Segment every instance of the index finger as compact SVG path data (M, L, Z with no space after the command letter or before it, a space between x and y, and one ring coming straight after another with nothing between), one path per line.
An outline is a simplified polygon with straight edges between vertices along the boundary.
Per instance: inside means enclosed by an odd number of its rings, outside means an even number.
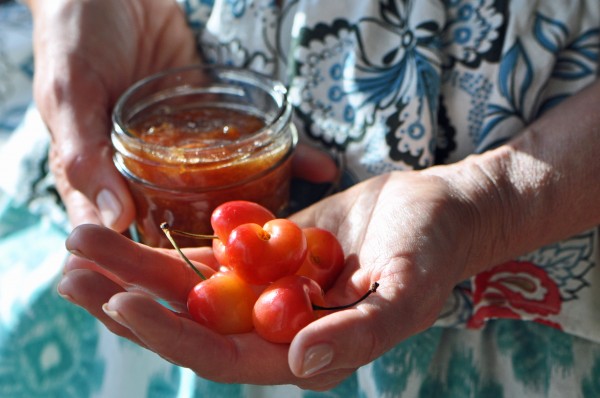
M137 293L119 293L111 298L105 307L105 311L118 322L130 329L145 346L172 362L191 369L201 377L221 383L236 383L266 385L294 384L306 389L322 390L332 388L351 374L352 369L337 370L310 378L298 378L292 373L288 364L288 353L289 345L269 343L254 333L249 333L234 335L221 335L191 320L174 313L145 295Z
M80 226L74 229L66 241L66 248L75 255L93 262L100 267L113 274L120 280L128 284L140 287L169 302L185 302L189 291L202 279L172 250L152 248L135 242L124 236L105 227L90 224ZM210 254L210 248L199 248L189 255L193 258L207 258ZM196 263L197 267L207 278L216 271L206 264Z

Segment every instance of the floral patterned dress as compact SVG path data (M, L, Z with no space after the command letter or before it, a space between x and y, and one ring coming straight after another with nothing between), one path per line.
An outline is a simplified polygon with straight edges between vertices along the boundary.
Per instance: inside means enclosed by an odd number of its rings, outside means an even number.
M33 107L23 112L28 103L3 94L16 81L5 76L31 77L31 56L0 58L0 120L13 120L19 109L23 118L1 150L4 172L0 181L0 392L1 397L451 397L600 397L600 232L598 227L492 268L457 286L435 325L363 367L335 389L321 394L289 386L224 385L203 380L106 331L94 318L56 296L54 287L64 255L63 242L69 227L47 170L47 136ZM600 1L594 0L571 2L536 0L179 0L197 37L199 51L206 62L235 65L267 73L287 83L295 110L295 123L306 141L330 151L343 168L341 189L375 175L394 170L420 169L453 161L494 148L510 139L545 111L592 82L600 73ZM0 27L19 21L16 31L31 29L22 7L10 3L0 7ZM0 55L8 46L0 35Z

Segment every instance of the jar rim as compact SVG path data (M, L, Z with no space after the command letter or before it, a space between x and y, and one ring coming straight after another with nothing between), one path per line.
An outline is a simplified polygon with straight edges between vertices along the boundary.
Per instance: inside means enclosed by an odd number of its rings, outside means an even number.
M113 155L113 161L117 169L123 175L136 184L144 186L155 191L169 192L175 195L179 195L183 193L192 194L199 194L207 192L213 192L216 190L227 190L242 186L253 180L259 179L275 170L288 161L291 157L298 143L298 135L297 130L293 123L288 126L290 130L290 141L284 155L280 157L277 161L257 174L250 174L245 177L238 180L234 183L217 187L211 186L205 187L201 186L187 187L180 186L174 187L167 187L147 180L131 172L124 163L123 157L118 154Z
M168 153L173 150L172 146L149 142L131 133L124 116L124 109L128 102L140 90L154 82L170 78L182 84L172 86L155 94L150 98L137 104L133 116L161 99L165 99L170 93L173 97L196 92L194 88L185 82L185 77L192 73L205 73L210 76L215 76L226 81L252 85L260 89L272 99L277 109L260 129L250 134L245 135L235 140L229 141L225 144L209 145L203 147L177 148L177 157L170 160L175 163L210 163L216 160L223 161L223 148L227 147L230 159L241 156L234 148L247 148L260 146L262 142L268 142L283 131L291 119L292 107L288 100L288 90L281 82L261 73L232 66L214 65L192 65L165 70L146 77L138 81L128 88L118 99L113 109L112 116L113 131L112 135L113 143L118 149L131 153L135 151L141 151L163 154L165 159L169 158ZM223 93L235 94L236 86L226 86L222 85L214 86ZM231 104L230 108L235 109Z

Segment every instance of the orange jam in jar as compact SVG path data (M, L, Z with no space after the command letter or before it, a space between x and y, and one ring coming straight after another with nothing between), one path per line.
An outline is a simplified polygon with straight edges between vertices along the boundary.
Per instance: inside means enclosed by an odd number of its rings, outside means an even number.
M127 90L116 104L113 116L112 142L115 149L115 165L128 182L136 207L135 232L142 243L158 247L171 247L159 226L166 221L171 228L199 234L211 234L210 216L215 207L228 200L247 200L260 203L278 215L283 215L288 204L291 174L291 156L297 141L297 133L291 121L291 107L288 102L285 87L280 83L257 73L226 67L197 66L167 71L144 79ZM182 247L206 245L212 242L177 236L176 240Z

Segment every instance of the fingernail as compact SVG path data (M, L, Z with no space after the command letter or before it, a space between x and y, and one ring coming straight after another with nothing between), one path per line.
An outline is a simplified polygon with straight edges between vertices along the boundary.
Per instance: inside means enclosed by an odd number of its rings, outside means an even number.
M103 312L116 322L124 326L128 326L125 320L118 311L117 311L110 309L108 303L104 303L102 307Z
M59 296L70 302L74 302L74 301L73 297L69 294L65 292L65 288L68 282L64 281L69 277L63 277L59 282L57 285L56 290Z
M329 344L319 344L309 348L305 353L304 358L302 365L302 376L309 376L317 372L325 367L331 363L333 358L333 350Z
M66 247L67 251L71 254L77 257L84 258L86 258L82 252L77 249L73 249L69 247Z
M122 208L120 203L112 192L106 189L102 189L98 194L96 200L96 204L100 212L101 217L103 224L107 227L112 227L120 216L122 211Z

